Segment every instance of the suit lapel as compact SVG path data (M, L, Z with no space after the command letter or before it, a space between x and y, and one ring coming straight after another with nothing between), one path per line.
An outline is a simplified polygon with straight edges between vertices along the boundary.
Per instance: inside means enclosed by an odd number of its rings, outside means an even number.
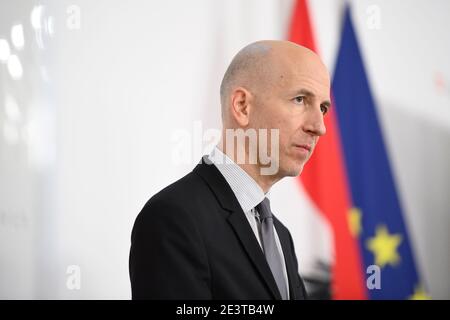
M261 248L242 210L240 212L236 211L229 216L228 220L232 226L251 260L258 271L263 278L265 282L274 296L275 299L281 300L281 296L272 273Z
M281 296L272 273L259 244L248 222L242 209L231 188L217 168L204 157L201 162L194 170L195 173L199 174L212 190L221 206L230 213L227 218L228 221L232 227L253 264L262 278L275 299L281 300Z
M288 233L278 220L278 219L274 218L274 225L280 240L281 245L283 252L288 277L290 298L291 300L295 300L299 298L298 294L297 281L295 280L298 276L298 270L296 270L295 265L291 251L290 246L290 241Z

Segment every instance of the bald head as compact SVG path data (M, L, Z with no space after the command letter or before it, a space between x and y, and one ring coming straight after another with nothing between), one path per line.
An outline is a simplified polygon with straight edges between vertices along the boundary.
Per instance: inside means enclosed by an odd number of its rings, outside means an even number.
M263 66L262 62L268 59L272 47L267 41L260 41L248 45L239 51L232 60L224 75L220 88L220 92L222 107L226 104L227 98L232 88L239 86L253 86L256 82L256 81L262 74L267 72L267 67Z
M242 168L266 191L277 181L286 176L297 176L303 169L304 164L308 161L320 137L326 133L324 118L331 106L330 95L330 78L326 68L317 55L312 51L289 41L259 41L246 46L236 54L225 73L221 86L221 98L223 127L220 146L232 160L237 160ZM258 169L265 169L267 162L275 172L269 173L267 177ZM248 162L239 160L239 153L244 155Z
M290 72L314 72L320 77L324 78L323 82L329 82L329 76L325 67L318 56L312 51L306 48L291 42L287 41L266 40L252 43L240 50L233 59L225 73L220 87L220 91L222 110L222 116L226 121L227 112L230 101L230 97L234 89L238 87L243 87L254 93L267 91L273 85L282 85L282 80L289 76Z

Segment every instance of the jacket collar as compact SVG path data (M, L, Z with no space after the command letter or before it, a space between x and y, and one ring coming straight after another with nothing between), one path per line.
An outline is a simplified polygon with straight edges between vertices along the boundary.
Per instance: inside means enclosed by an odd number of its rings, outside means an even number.
M294 251L294 246L288 231L274 215L274 225L277 231L281 245L283 249L288 278L290 299L293 300L304 299L307 297L304 297L300 287L296 287L299 285L301 286L298 271L296 265L295 256L290 253Z
M274 298L280 300L281 296L272 273L259 244L256 238L235 195L225 179L218 169L212 163L205 155L199 164L195 168L193 172L201 177L211 189L222 208L229 212L227 219L230 224L236 233L247 254L255 267L258 271ZM286 246L280 238L284 253Z
M245 213L251 210L264 200L265 196L264 192L255 180L243 169L217 147L215 147L208 158L212 161L217 168L224 177L235 195L242 209Z

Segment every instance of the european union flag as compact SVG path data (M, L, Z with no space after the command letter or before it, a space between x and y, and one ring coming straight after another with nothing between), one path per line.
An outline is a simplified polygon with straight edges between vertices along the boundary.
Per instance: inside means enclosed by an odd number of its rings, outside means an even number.
M418 277L407 231L403 218L399 200L374 101L369 86L351 18L350 10L348 6L346 10L342 37L333 82L333 91L343 147L348 178L351 189L352 202L354 207L350 214L350 222L358 238L362 257L366 268L371 265L377 265L380 269L380 288L368 289L368 297L372 299L396 299L419 298L426 296Z

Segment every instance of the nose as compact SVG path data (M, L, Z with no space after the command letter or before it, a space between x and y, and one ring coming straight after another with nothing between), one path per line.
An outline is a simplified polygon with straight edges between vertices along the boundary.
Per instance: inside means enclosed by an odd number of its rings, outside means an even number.
M305 117L303 124L303 131L311 135L316 136L321 136L325 134L326 133L326 129L324 121L324 116L319 107L308 110L308 112L306 112Z

